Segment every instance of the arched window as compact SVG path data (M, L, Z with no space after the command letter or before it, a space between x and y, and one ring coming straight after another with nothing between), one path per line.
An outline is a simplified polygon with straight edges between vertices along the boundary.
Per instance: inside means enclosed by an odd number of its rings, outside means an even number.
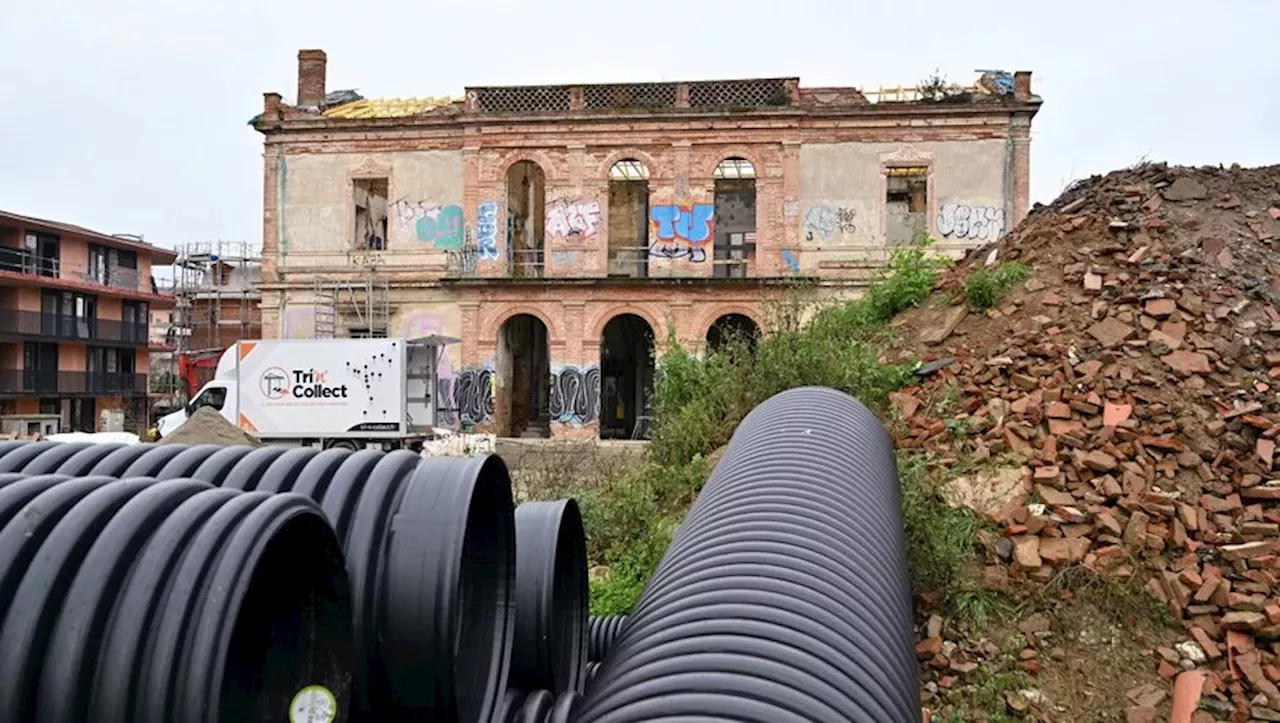
M713 249L714 276L721 278L746 278L755 253L756 231L756 170L751 161L740 157L731 157L720 162L714 172L715 235Z
M512 275L518 277L542 277L544 264L545 188L545 174L537 163L526 159L513 164L506 173L507 209L507 252Z
M649 170L643 162L633 159L624 159L614 163L609 172L609 227L608 231L609 263L608 272L610 276L641 278L647 276L648 255L649 203Z

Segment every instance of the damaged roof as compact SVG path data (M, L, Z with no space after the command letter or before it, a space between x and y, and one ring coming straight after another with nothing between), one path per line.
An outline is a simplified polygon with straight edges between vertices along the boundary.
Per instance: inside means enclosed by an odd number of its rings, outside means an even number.
M327 108L322 112L323 116L330 118L357 119L393 118L407 117L417 115L459 102L461 98L439 97L423 97L419 98L357 99Z

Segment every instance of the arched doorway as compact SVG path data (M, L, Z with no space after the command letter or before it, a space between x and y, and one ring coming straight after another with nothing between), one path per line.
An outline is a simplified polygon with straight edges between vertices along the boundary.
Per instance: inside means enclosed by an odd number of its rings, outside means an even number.
M760 335L760 329L756 322L744 314L732 313L722 315L715 320L708 329L706 336L707 353L715 353L730 347L740 346L745 348L749 353L753 352Z
M533 161L523 160L515 163L508 169L506 176L507 210L507 252L512 275L516 277L542 277L544 268L545 186L545 174L539 165Z
M638 315L626 313L612 318L602 331L601 356L600 438L605 439L632 439L647 438L649 423L649 401L653 390L654 370L654 332L648 322Z
M714 227L715 231L713 251L714 276L720 278L744 278L748 276L748 266L753 258L756 238L756 170L751 161L740 157L731 157L720 162L714 172Z
M647 276L649 220L649 170L642 161L631 159L623 159L614 164L609 173L609 190L608 239L609 263L608 272L610 276L642 278Z
M541 319L529 314L518 314L505 321L498 334L497 353L497 371L501 389L498 404L504 413L499 421L499 436L544 438L550 435L548 408L550 365L549 341L547 329Z

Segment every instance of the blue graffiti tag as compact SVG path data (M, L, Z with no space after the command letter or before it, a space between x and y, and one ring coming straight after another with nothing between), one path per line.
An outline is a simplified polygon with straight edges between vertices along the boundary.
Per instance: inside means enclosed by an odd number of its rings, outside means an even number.
M477 251L479 260L496 261L500 257L496 243L497 225L497 203L493 201L487 201L477 204Z
M800 269L799 259L791 249L783 249L781 252L782 259L787 265L791 273L799 273Z
M708 240L713 232L714 206L710 204L695 204L693 205L658 205L651 208L651 219L657 226L657 237L662 241L680 239L697 245Z

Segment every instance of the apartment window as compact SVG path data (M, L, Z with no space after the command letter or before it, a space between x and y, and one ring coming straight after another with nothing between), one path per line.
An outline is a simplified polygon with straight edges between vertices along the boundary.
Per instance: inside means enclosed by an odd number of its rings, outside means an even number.
M48 277L57 277L60 254L60 237L55 234L28 232L25 239L26 249L32 256L37 274Z
M353 239L353 247L358 250L385 250L388 236L388 180L384 178L353 179L353 198L355 225Z
M95 400L91 398L72 398L70 406L70 427L75 431L92 433L96 431Z
M63 338L89 339L94 337L96 326L96 312L97 298L92 295L66 291L60 292L47 290L42 293L41 302L41 325L42 333Z
M124 301L122 305L122 324L123 328L121 338L126 343L145 341L148 335L148 306L146 302Z
M886 239L889 244L901 244L910 243L928 233L928 167L911 166L907 167L893 167L886 170L887 179L886 190Z
M25 342L23 350L23 383L24 391L39 393L56 393L58 385L58 344L49 342Z
M106 286L109 282L108 250L104 247L94 244L90 244L88 248L88 270L87 272L89 280Z

